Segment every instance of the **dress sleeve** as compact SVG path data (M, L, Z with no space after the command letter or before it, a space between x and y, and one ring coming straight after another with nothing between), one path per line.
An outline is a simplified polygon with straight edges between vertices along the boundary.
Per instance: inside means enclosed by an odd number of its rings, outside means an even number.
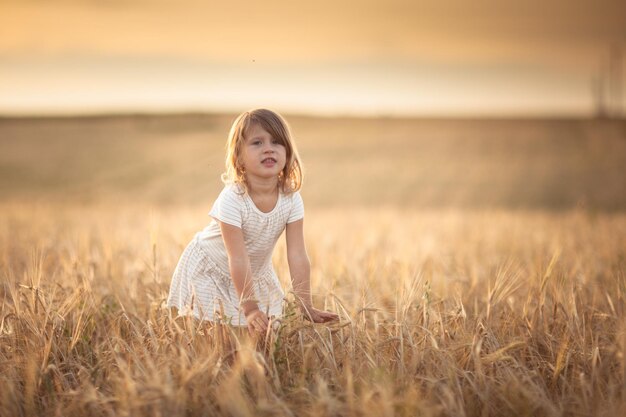
M214 203L212 208L209 213L210 216L221 222L241 228L242 226L242 202L241 198L232 187L225 187L220 194Z
M292 207L288 218L286 223L291 223L301 219L304 217L304 206L302 198L299 192L295 192L292 196Z

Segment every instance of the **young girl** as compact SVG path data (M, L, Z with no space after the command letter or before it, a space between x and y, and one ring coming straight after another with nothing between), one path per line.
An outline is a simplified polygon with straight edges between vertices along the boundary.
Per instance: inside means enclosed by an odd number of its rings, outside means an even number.
M299 191L302 180L301 164L286 121L279 115L267 109L254 109L238 116L230 130L227 144L226 171L222 176L225 186L210 211L211 223L203 230L197 233L184 251L173 274L167 305L178 309L180 315L192 314L197 318L213 322L218 317L236 326L247 326L250 333L267 331L270 316L281 317L284 294L272 265L272 252L279 237L285 228L289 270L298 305L306 318L319 323L338 319L337 314L316 309L312 305L310 290L310 265L303 238L303 203Z

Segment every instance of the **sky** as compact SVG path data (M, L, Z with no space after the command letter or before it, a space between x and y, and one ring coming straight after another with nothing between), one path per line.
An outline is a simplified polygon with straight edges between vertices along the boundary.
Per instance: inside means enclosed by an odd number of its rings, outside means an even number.
M316 114L397 115L589 116L597 112L600 100L613 112L624 114L624 94L613 80L624 79L626 47L626 3L615 0L556 0L496 1L319 0L312 2L275 0L230 2L207 0L0 0L0 114L60 114L118 112L240 111L254 107L269 107L279 111Z

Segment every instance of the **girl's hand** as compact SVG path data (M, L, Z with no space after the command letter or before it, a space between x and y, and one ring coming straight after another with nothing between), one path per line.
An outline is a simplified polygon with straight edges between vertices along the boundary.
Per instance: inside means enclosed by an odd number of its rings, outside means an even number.
M269 322L267 315L262 312L257 308L250 311L246 314L246 318L247 326L250 335L254 335L256 333L266 333L268 328Z
M324 323L340 319L336 313L335 313L317 309L311 306L308 307L303 307L301 308L305 318L314 322L315 323Z

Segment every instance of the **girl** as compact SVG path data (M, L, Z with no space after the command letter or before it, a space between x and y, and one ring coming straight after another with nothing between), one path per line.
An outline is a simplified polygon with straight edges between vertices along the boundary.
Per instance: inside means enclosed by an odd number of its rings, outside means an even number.
M281 116L267 109L255 109L241 114L234 122L227 141L226 171L222 176L225 186L210 211L211 223L203 230L197 233L184 251L173 274L167 305L178 309L179 315L193 314L197 318L213 322L218 317L236 326L247 326L250 334L267 332L270 316L281 317L284 294L272 265L272 251L279 237L285 228L289 269L296 299L303 315L314 322L321 323L338 319L337 314L316 309L312 305L310 290L310 263L306 252L303 235L303 203L299 191L302 180L301 163L287 123Z

